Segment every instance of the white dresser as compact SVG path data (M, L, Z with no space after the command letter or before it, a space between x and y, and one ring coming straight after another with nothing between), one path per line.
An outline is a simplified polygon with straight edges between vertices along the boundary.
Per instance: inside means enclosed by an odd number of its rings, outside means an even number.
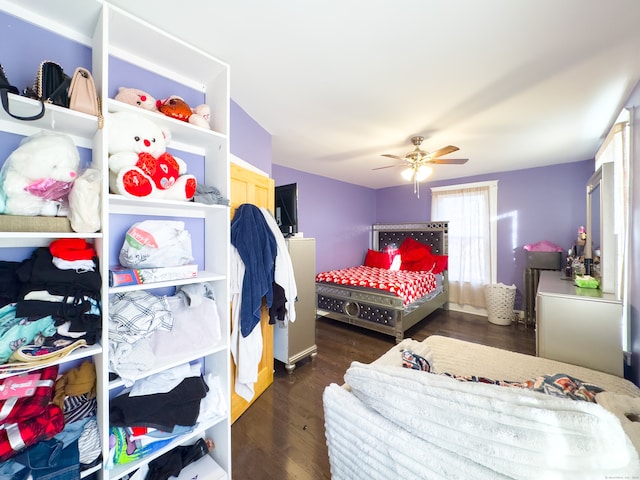
M541 271L536 300L536 348L537 356L591 368L619 376L623 376L622 323L622 302L616 299L614 295L603 293L598 289L577 288L572 280L564 279L564 274L556 271Z

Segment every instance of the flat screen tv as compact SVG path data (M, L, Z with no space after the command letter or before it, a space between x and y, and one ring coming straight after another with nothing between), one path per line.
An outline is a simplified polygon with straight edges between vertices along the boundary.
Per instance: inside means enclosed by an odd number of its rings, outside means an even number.
M275 219L281 231L285 237L298 233L298 225L297 204L298 198L297 183L285 185L275 187Z

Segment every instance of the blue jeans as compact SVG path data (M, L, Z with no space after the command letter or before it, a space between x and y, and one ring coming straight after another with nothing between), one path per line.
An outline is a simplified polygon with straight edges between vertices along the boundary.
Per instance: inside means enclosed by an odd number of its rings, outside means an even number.
M12 458L17 462L25 466L26 470L30 472L34 480L79 480L80 476L79 455L78 444L77 440L71 443L65 448L63 448L63 443L55 439L51 439L46 441L41 441ZM20 470L19 474L24 473Z
M16 463L13 459L0 464L0 480L24 480L29 477L30 471L24 465Z

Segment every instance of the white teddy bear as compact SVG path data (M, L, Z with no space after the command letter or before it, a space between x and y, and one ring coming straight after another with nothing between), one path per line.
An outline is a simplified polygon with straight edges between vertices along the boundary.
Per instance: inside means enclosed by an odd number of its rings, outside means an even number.
M5 214L31 216L64 216L67 210L66 201L80 167L80 158L78 150L70 136L58 133L43 131L23 139L18 147L10 155L5 162L0 173L0 212Z
M168 132L164 131L150 119L140 114L129 112L118 112L110 115L108 145L109 156L110 188L111 192L134 198L150 197L174 200L190 200L195 194L197 182L195 176L186 173L187 167L184 161L166 152L166 146L168 139Z

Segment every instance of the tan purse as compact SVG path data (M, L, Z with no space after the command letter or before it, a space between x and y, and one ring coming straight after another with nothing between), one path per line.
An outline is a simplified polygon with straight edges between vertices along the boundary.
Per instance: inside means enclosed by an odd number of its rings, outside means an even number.
M69 108L78 111L92 115L97 116L99 121L99 128L102 128L102 115L94 81L90 72L86 69L82 67L77 67L72 77L69 89Z

